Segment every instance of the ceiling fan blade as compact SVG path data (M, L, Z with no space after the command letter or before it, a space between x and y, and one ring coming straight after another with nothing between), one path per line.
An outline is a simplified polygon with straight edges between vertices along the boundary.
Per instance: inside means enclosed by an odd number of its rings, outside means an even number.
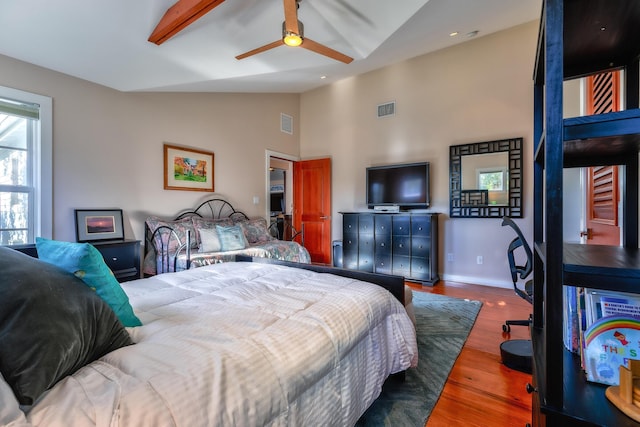
M352 62L353 58L341 53L326 46L316 42L308 38L304 38L302 44L299 46L304 48L331 58L344 63L348 64Z
M285 27L286 31L294 33L300 35L300 30L299 30L297 13L298 9L298 0L284 0L285 23Z
M175 4L168 9L163 16L150 36L148 40L158 45L163 43L223 2L225 0L178 0Z
M261 53L279 46L284 45L283 41L280 39L278 40L273 42L244 53L235 57L237 58L235 59L240 60L256 54Z

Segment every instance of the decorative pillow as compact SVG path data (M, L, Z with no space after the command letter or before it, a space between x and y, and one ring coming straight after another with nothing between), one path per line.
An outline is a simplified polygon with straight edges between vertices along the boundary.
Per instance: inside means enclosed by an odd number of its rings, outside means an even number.
M203 253L216 252L220 252L222 248L220 239L218 233L216 229L202 229L198 230L200 235L201 243L200 242L199 252Z
M229 251L242 249L246 248L248 244L245 237L244 233L240 225L238 225L227 227L220 226L216 226L216 227L221 244L222 251Z
M267 222L264 218L256 218L244 222L238 223L242 228L248 243L252 245L265 243L269 241L273 240L273 238L268 231Z
M193 248L197 247L198 243L194 226L191 218L189 217L174 221L167 221L153 216L146 219L146 223L152 234L160 227L169 227L174 230L179 240L178 242L175 237L171 236L171 230L164 228L160 229L154 236L154 245L157 255L164 255L162 249L171 254L175 253L180 245L186 243L187 239L187 232L190 232L191 246Z
M109 268L105 263L101 253L94 247L88 243L74 243L51 240L39 237L35 239L38 256L41 260L57 266L81 279L84 283L95 291L113 310L124 326L141 326L140 320L136 317L125 293Z
M61 379L94 360L118 348L133 344L128 334L110 307L78 278L58 267L5 247L0 247L0 330L0 372L21 405L30 405L44 392Z

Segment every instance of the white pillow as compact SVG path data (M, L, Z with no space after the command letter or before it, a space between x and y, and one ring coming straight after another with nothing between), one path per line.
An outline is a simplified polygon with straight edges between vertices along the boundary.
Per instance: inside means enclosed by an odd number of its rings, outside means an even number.
M220 252L222 248L220 240L218 233L216 229L206 229L202 228L198 230L200 237L201 243L198 252L204 253L213 252Z
M17 427L20 426L27 426L31 425L27 421L25 415L21 409L17 400L11 388L5 381L0 373L0 425L5 426Z

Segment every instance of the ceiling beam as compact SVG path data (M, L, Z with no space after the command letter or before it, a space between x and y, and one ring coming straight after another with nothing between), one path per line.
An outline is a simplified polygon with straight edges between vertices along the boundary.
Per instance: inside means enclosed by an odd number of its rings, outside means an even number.
M178 0L175 4L168 9L150 36L148 40L158 45L162 44L195 21L223 2L225 0Z

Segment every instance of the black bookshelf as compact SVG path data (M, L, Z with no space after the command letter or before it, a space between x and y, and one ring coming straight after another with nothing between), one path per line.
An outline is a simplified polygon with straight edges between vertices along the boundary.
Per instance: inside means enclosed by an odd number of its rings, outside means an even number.
M533 424L543 426L635 426L640 425L623 414L604 397L605 386L587 382L576 357L566 350L563 343L563 285L578 286L640 293L640 255L638 248L638 154L640 148L639 72L640 42L640 1L610 0L543 0L543 4L534 73L534 292L532 336L534 351L534 369ZM623 235L621 248L563 244L562 177L564 167L624 165ZM625 111L563 120L563 81L613 69L625 69Z

